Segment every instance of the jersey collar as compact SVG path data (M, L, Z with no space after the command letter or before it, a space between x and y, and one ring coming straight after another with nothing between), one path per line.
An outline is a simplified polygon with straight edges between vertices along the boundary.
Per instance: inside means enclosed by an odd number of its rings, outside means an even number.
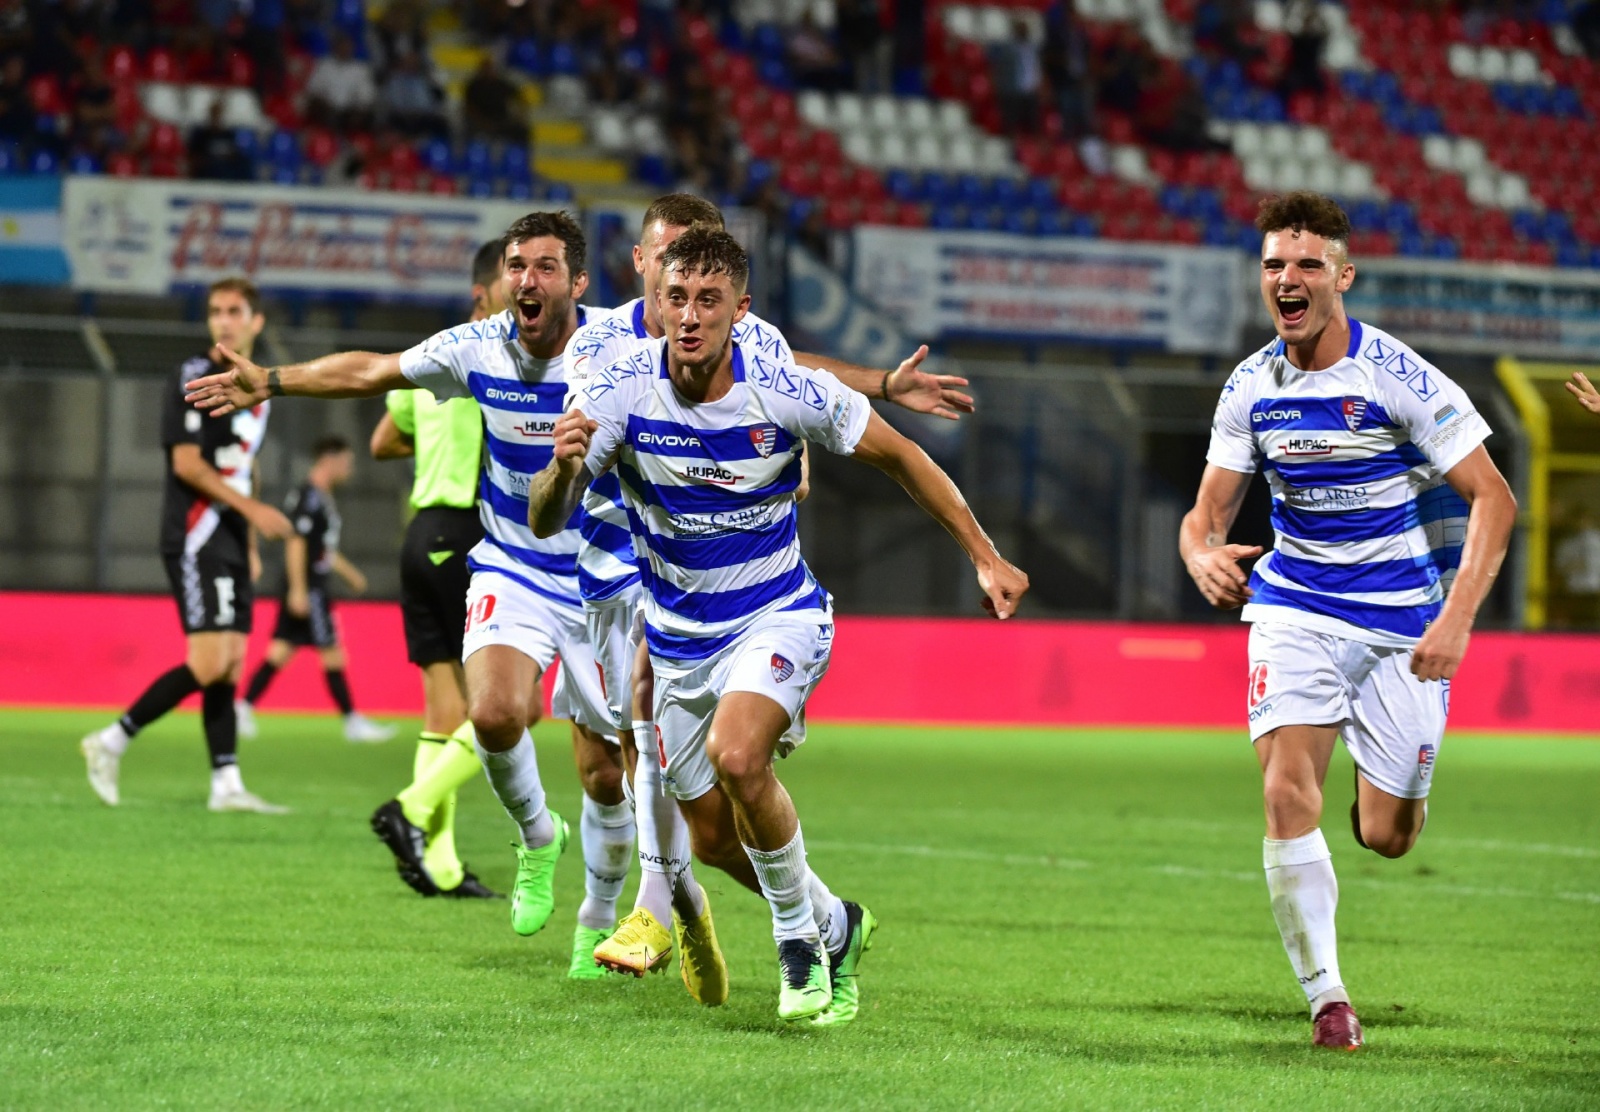
M641 297L636 303L632 313L632 324L633 332L636 338L650 338L645 325L645 308L644 301Z
M746 380L744 357L740 346L736 341L732 346L732 374L734 383L740 383ZM660 378L665 379L670 378L668 362L668 342L664 338L661 342L661 365Z
M1350 340L1345 358L1354 359L1360 350L1363 331L1363 326L1356 318L1350 317L1349 321L1350 329ZM1273 357L1282 357L1286 355L1286 343L1280 338L1275 343L1271 353Z

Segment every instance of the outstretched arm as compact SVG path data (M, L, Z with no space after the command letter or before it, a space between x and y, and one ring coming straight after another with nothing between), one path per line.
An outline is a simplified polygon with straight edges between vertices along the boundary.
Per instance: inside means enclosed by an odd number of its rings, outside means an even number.
M558 420L553 431L554 455L546 468L531 478L529 489L529 527L538 538L553 537L564 529L588 485L588 471L585 461L593 434L598 428L598 422L587 419L581 410L571 409Z
M1452 678L1465 655L1474 619L1499 570L1506 553L1517 510L1515 497L1481 444L1445 474L1446 482L1470 504L1466 536L1457 573L1439 616L1429 626L1413 652L1411 671L1423 681Z
M951 375L935 375L921 370L920 366L929 353L924 344L892 372L867 368L815 353L796 353L794 357L797 364L829 371L848 387L873 399L890 401L914 412L927 413L957 421L962 414L974 412L974 399L956 388L968 386L968 379Z
M212 348L213 359L229 368L218 374L197 378L187 383L187 400L198 408L210 411L214 417L253 407L274 396L284 395L332 398L376 396L392 389L410 388L414 385L401 373L401 357L399 353L385 355L368 352L341 352L307 362L269 369L261 367L219 344Z
M1236 518L1251 481L1252 475L1208 464L1204 472L1194 507L1181 522L1179 540L1180 554L1191 577L1211 605L1219 609L1235 609L1251 598L1247 574L1238 566L1238 561L1262 555L1263 548L1227 543L1227 535Z
M934 463L920 447L893 429L875 413L870 413L865 431L855 446L854 455L884 472L900 484L929 515L945 527L962 547L977 570L979 581L985 595L984 608L1002 620L1013 615L1030 582L1026 574L1003 559L982 529L953 481Z

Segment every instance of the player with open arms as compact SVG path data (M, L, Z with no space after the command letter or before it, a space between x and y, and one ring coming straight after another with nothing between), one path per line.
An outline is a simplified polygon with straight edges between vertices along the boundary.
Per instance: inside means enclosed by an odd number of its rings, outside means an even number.
M1394 337L1346 316L1341 297L1357 277L1348 255L1349 220L1334 201L1315 193L1293 193L1264 201L1256 223L1263 237L1260 289L1279 338L1238 366L1222 391L1197 502L1181 524L1180 551L1191 576L1214 607L1237 608L1250 623L1248 719L1264 778L1266 825L1264 864L1274 918L1312 1014L1315 1045L1354 1050L1364 1038L1340 974L1335 941L1336 880L1320 825L1324 782L1335 740L1342 737L1356 764L1356 800L1350 813L1357 843L1391 859L1409 852L1423 828L1431 779L1445 725L1451 680L1465 654L1474 618L1500 567L1516 514L1514 497L1481 444L1491 431L1460 388ZM1265 470L1272 490L1275 548L1246 576L1238 564L1263 552L1226 539L1256 469Z
M727 982L704 893L692 874L688 833L674 800L662 793L656 762L649 657L643 642L642 589L619 482L614 472L596 478L586 494L577 569L591 647L601 668L609 714L605 729L619 732L632 781L638 830L641 879L634 909L603 942L585 952L575 946L571 970L603 966L637 975L664 968L671 960L674 939L665 926L675 921L682 981L700 1003L719 1004L726 998ZM659 341L664 334L658 300L664 252L692 225L724 229L721 210L702 198L682 193L660 196L646 209L633 257L645 294L591 321L571 337L566 352L570 402L589 374ZM863 368L815 354L794 355L801 365L826 369L860 392L916 410L954 419L973 408L971 398L958 391L967 381L920 370L925 347L892 372ZM791 358L783 334L749 311L733 326L734 341L750 345L774 361ZM742 879L756 888L753 871ZM806 486L802 459L801 499Z
M859 1006L856 971L876 925L869 911L836 898L807 865L798 815L773 770L773 758L802 741L804 703L827 669L833 635L831 601L800 558L795 507L802 443L810 439L839 454L854 454L892 476L961 543L976 565L990 611L1009 618L1027 587L1027 577L1000 557L949 479L922 452L873 413L868 400L825 371L804 369L732 338L748 309L748 262L737 242L725 232L692 227L666 250L658 299L667 337L594 374L557 425L554 459L529 488L530 521L537 536L557 536L594 478L614 469L621 481L647 597L645 634L652 663L658 765L665 788L680 801L697 857L737 875L752 867L772 912L780 966L779 1018L830 1024L853 1020Z
M161 439L169 464L163 497L160 546L188 644L185 661L159 676L118 721L85 737L81 743L92 788L108 804L118 804L120 760L133 736L198 690L201 694L203 727L212 767L208 807L214 811L284 812L245 789L237 764L236 690L252 620L253 582L260 575L255 534L282 540L294 531L281 511L257 499L256 462L270 411L265 397L240 408L225 421L206 421L185 403L185 385L220 368L204 354L186 361L169 383L162 402ZM249 355L265 321L258 292L248 280L236 278L213 283L207 296L207 325L212 343Z
M471 581L463 655L468 715L490 784L521 833L510 913L514 930L527 936L543 928L553 910L553 869L569 838L566 822L548 809L529 728L542 713L540 678L559 655L564 663L557 686L583 686L590 701L603 701L584 630L577 590L575 526L538 539L527 529L527 481L550 460L553 429L567 391L562 356L567 340L585 319L577 300L586 286L586 242L581 228L564 212L531 213L514 223L505 233L504 282L510 309L483 321L451 328L400 354L342 353L287 367L263 369L225 348L218 353L233 369L190 383L190 396L198 407L225 415L278 394L330 397L374 396L392 389L422 387L440 398L472 396L483 414L486 450L478 493L485 538L470 554ZM584 849L590 872L611 862L609 882L619 893L633 843L632 822L623 793L620 758L604 738L575 726L574 741L584 795L609 818L607 844ZM425 873L426 833L407 819L397 800L375 813L373 824L402 863Z
M406 529L400 557L401 610L408 659L421 670L424 701L422 730L414 756L412 781L394 797L404 818L425 833L424 868L413 868L404 857L395 858L401 880L421 895L455 898L499 898L462 863L456 848L457 790L482 771L467 714L466 684L461 662L471 572L467 556L485 536L477 501L484 436L482 414L472 397L438 400L424 389L390 391L386 398L386 411L372 435L370 447L375 460L413 458L416 467L409 501L414 514ZM498 237L481 245L472 264L472 322L482 321L505 311L502 265L505 244ZM380 814L373 827L381 836L390 826Z

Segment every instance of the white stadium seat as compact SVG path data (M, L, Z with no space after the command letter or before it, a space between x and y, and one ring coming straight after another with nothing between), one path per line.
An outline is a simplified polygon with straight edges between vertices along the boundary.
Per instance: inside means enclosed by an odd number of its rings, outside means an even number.
M1476 204L1490 206L1497 204L1496 176L1492 171L1484 170L1467 175L1467 191L1469 198Z
M951 5L944 10L944 18L946 29L951 37L963 40L976 40L978 36L976 12L969 5Z
M666 140L660 122L654 115L644 114L635 118L630 125L633 143L642 153L659 154L664 153L666 149Z
M1296 158L1290 157L1273 160L1272 179L1276 188L1287 191L1309 188L1309 176L1306 165Z
M873 137L864 131L850 130L841 134L841 148L846 157L853 162L868 165L876 165L878 146Z
M911 132L932 130L935 126L935 116L933 103L927 97L910 97L901 101L901 114L902 126Z
M1504 52L1494 47L1486 46L1478 50L1478 75L1481 80L1492 83L1506 80L1509 75L1509 63Z
M961 173L972 172L978 169L980 160L977 144L970 136L952 136L944 142L943 155L946 165L951 172Z
M945 154L943 146L938 137L932 134L921 134L911 138L911 161L918 169L941 169Z
M1306 187L1320 193L1335 194L1340 191L1341 176L1338 166L1330 161L1319 161L1311 164L1306 176Z
M1339 33L1330 32L1324 51L1323 60L1326 67L1336 71L1345 71L1363 68L1361 64L1361 55L1358 41L1350 31Z
M1471 80L1478 78L1478 53L1471 45L1457 42L1450 45L1447 51L1447 61L1451 73L1459 78Z
M1282 158L1292 155L1296 147L1294 129L1288 125L1270 124L1263 127L1263 151L1275 157Z
M1236 155L1241 159L1255 156L1261 153L1264 145L1260 125L1250 121L1239 121L1233 125L1231 140Z
M1340 167L1338 192L1343 195L1355 197L1373 196L1377 193L1375 175L1370 165L1362 162L1347 161Z
M1498 177L1495 190L1496 202L1500 207L1508 209L1518 209L1530 207L1533 203L1530 191L1525 178L1521 174L1501 173Z
M951 99L944 99L937 102L936 113L938 130L946 134L958 134L971 130L972 126L967 105L963 102Z
M1488 162L1486 149L1480 140L1468 137L1459 137L1453 143L1454 167L1458 172L1469 173L1487 166Z
M1425 136L1422 143L1422 152L1424 160L1428 165L1437 169L1452 170L1456 168L1455 147L1449 136L1437 134Z
M832 128L832 112L828 98L823 92L808 89L800 92L795 100L799 117L810 126L821 128Z
M861 97L853 93L838 93L834 99L833 106L833 127L840 129L862 127L867 120Z
M1009 140L998 136L985 136L978 142L978 161L983 173L995 176L1012 176L1017 169L1013 156L1013 146Z
M901 123L898 99L892 96L880 94L870 97L866 104L866 117L869 125L878 131L889 131L900 127Z
M1275 33L1283 30L1285 13L1282 4L1275 0L1256 0L1254 7L1254 19L1257 26L1264 31L1271 33Z
M1272 187L1273 167L1271 160L1258 153L1242 160L1243 168L1243 175L1247 185L1256 190L1264 190Z
M591 113L589 120L589 131L592 142L604 152L613 153L626 151L631 146L629 129L620 112L614 109L597 109Z
M1526 84L1541 83L1545 77L1537 57L1531 52L1525 49L1515 49L1510 52L1508 72L1510 81Z
M1009 40L1011 36L1011 13L1005 9L993 6L983 6L978 9L977 27L979 40L988 43L996 43Z
M1122 179L1134 182L1145 182L1151 177L1142 147L1130 144L1119 144L1113 146L1111 150L1110 163L1113 174Z
M875 158L877 165L885 167L909 167L914 161L908 144L904 136L900 134L890 133L881 135L877 138Z
M1298 127L1295 137L1297 153L1303 158L1317 160L1327 157L1332 151L1331 142L1326 131L1319 127L1309 126Z
M140 94L146 112L155 119L171 123L185 123L187 118L187 91L185 87L177 84L164 82L148 82L141 87Z

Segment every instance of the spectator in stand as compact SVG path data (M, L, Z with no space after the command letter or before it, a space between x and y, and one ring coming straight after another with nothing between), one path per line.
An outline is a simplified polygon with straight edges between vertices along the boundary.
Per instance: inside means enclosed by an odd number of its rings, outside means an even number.
M1092 133L1094 96L1091 47L1087 36L1074 11L1071 0L1061 0L1047 12L1045 42L1042 58L1050 95L1062 120L1065 139L1075 140Z
M1231 149L1226 144L1211 138L1207 131L1208 120L1203 95L1181 67L1173 60L1156 57L1152 52L1147 56L1145 77L1140 81L1140 91L1134 114L1136 127L1145 141L1176 151L1206 151Z
M1325 91L1325 81L1322 68L1322 57L1327 38L1327 32L1317 0L1290 0L1286 6L1284 25L1290 41L1290 50L1280 85L1280 94L1286 99L1295 94L1303 92L1320 95Z
M827 225L822 205L813 203L800 225L794 232L796 242L825 265L832 266L833 244L833 237Z
M628 57L628 47L615 20L606 20L584 52L583 63L589 98L592 103L609 104L630 104L638 101L641 85L640 77Z
M1039 131L1043 70L1040 48L1033 40L1029 23L1019 16L1013 19L1010 39L993 47L992 59L996 91L1003 121L1012 134L1030 134Z
M441 94L424 70L421 57L414 53L406 53L396 58L381 86L378 103L378 115L387 125L408 136L433 135L448 135L449 125L441 110Z
M1590 59L1600 60L1600 0L1589 0L1573 10L1571 16L1571 24L1573 31L1584 51Z
M1138 29L1126 24L1118 26L1104 50L1095 55L1092 62L1100 102L1107 107L1130 115L1136 110L1145 80L1150 68L1151 53Z
M306 114L308 119L340 131L363 131L368 128L376 95L374 79L368 62L356 58L352 41L342 32L335 32L331 53L316 61L306 86L307 101Z
M100 54L93 54L89 58L73 99L72 146L102 161L114 144L115 136L115 91L107 77Z
M471 138L521 143L529 143L529 128L519 88L500 73L493 56L486 54L464 89L463 120L466 133Z
M836 26L839 48L847 80L860 93L887 92L891 85L889 77L891 42L884 29L878 0L836 0Z
M1246 66L1260 56L1263 51L1253 42L1255 25L1253 3L1249 0L1205 0L1196 10L1194 25L1194 38L1196 43L1235 61L1242 66Z
M424 8L415 0L392 0L372 26L371 37L374 47L374 63L379 70L386 73L394 68L401 59L409 57L424 59L423 67L426 71L427 39Z
M189 173L192 178L205 180L248 181L254 177L253 161L239 146L236 129L224 125L225 102L221 95L212 100L206 123L193 129L188 140Z
M13 53L24 57L24 68L26 68L26 54L33 44L34 30L25 0L0 0L0 57L8 59Z
M31 136L35 129L35 114L28 94L26 61L21 51L8 54L0 64L0 141L19 142Z
M811 12L808 8L791 30L785 44L785 49L794 79L801 86L827 91L837 91L843 84L841 58L831 39L816 23Z

